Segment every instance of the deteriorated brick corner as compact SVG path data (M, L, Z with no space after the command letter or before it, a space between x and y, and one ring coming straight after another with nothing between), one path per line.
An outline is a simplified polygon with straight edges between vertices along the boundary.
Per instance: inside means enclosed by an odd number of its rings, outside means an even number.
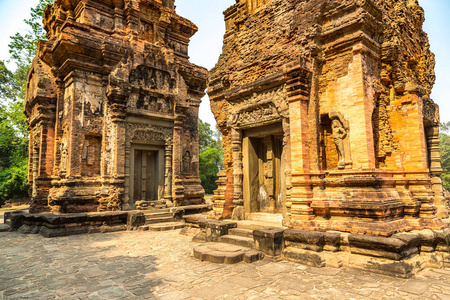
M332 230L380 236L391 236L395 233L425 228L439 230L447 226L440 219L448 217L448 203L443 194L439 148L439 107L429 98L435 80L434 69L435 61L426 35L423 31L424 13L417 0L301 0L239 0L224 12L226 25L223 52L209 76L208 93L211 99L211 107L223 136L225 168L219 175L219 188L216 192L213 217L242 219L254 217L255 213L283 214L284 224L292 228L323 231Z
M202 203L204 192L198 175L198 109L206 87L207 70L189 63L188 44L198 27L175 13L174 0L149 0L117 1L57 0L45 10L44 24L48 40L39 42L37 54L28 75L27 97L25 112L28 118L30 138L29 174L28 179L32 199L31 212L49 211L61 213L99 211L109 211L168 206L175 206Z

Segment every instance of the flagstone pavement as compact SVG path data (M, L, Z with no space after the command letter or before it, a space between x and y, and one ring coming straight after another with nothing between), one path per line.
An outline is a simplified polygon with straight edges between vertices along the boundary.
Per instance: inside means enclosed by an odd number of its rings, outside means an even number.
M24 235L17 232L8 232L0 233L0 299L204 299L450 299L450 269L440 270L433 269L425 270L413 278L408 280L389 277L352 269L313 268L286 261L277 262L265 260L250 264L223 265L197 261L192 255L193 243L190 238L179 234L178 230L167 232L158 232L138 231L102 234L83 235L48 239L38 235Z

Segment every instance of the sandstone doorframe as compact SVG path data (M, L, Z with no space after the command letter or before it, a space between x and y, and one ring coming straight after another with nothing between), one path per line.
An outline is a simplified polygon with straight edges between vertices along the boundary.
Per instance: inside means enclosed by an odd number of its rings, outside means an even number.
M135 200L133 196L134 190L134 174L135 150L158 151L158 165L159 174L158 185L162 190L157 193L159 197L158 202L165 203L172 201L172 153L173 143L172 134L173 128L154 126L142 124L127 123L127 135L125 147L125 186L124 209L136 209Z
M286 212L286 196L287 192L286 185L286 173L282 170L288 165L286 153L283 141L287 135L283 130L282 122L278 122L270 125L255 127L241 131L242 147L242 155L236 156L239 160L233 162L242 165L242 181L240 182L242 193L242 200L246 217L255 212L262 212L261 207L257 208L257 195L259 191L252 185L255 175L255 169L258 169L258 177L263 177L268 176L269 180L268 195L269 199L269 207L267 212L274 213ZM270 140L268 143L271 149L267 149L266 154L270 171L259 165L262 158L258 143L264 140ZM281 149L277 150L275 138L280 140L277 142L281 144ZM276 204L279 199L281 203L277 206ZM257 180L261 184L260 179ZM279 193L276 192L279 188Z
M137 201L145 201L149 200L153 202L159 201L164 198L164 177L165 169L164 146L162 145L139 144L133 143L130 150L130 175L129 173L130 183L129 204L131 207L135 207ZM136 169L138 164L136 155L138 151L142 151L142 155L144 155L148 152L154 152L155 155L156 171L154 175L157 177L153 187L157 189L157 199L136 199L135 195L137 191L135 189L136 187L135 176L137 169Z

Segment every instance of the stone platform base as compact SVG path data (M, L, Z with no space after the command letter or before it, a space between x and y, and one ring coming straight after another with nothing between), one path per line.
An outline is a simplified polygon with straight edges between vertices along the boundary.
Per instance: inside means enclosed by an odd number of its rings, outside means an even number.
M282 254L282 258L315 267L349 267L386 275L404 278L409 278L425 268L441 268L450 267L450 229L439 231L427 230L398 234L388 238L358 235L336 232L314 232L288 229L284 233L284 242Z
M273 259L284 259L315 267L349 267L402 278L408 278L425 268L443 268L450 267L450 227L443 230L432 230L428 229L395 234L389 237L374 236L333 231L327 231L323 232L294 229L288 229L280 227L267 227L253 230L249 235L253 237L254 249ZM183 230L181 234L192 235L195 242L213 242L224 241L223 238L247 227L245 223L239 222L226 222L209 219L204 219L200 218L186 218L187 227ZM217 262L226 258L220 251L231 246L223 243L214 243L210 247L194 249L194 254L197 258ZM206 253L218 254L207 256Z
M20 210L5 213L5 223L13 230L18 230L25 234L40 234L46 237L56 237L80 234L99 233L141 229L159 231L183 228L185 223L183 219L186 215L209 212L213 208L209 205L197 205L169 208L163 210L103 212L89 213L57 214L45 213L31 214Z
M202 245L201 245L194 248L194 257L203 261L209 261L215 263L235 264L243 261L249 263L255 262L264 258L264 253L245 247L227 244L225 243L207 243Z
M18 230L25 234L35 234L39 233L45 237L57 237L82 234L114 232L127 230L127 224L128 212L108 212L106 213L84 213L62 215L54 214L22 214L23 225Z

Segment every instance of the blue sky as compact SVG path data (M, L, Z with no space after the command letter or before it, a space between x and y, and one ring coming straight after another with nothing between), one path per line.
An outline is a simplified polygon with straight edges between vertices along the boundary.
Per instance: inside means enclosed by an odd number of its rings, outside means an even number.
M222 40L225 28L222 12L236 1L234 0L176 0L177 13L191 20L199 27L199 31L192 39L189 51L192 62L209 69L214 66L222 50ZM431 49L436 55L436 74L437 78L432 95L433 100L440 105L441 121L450 121L450 57L448 53L450 46L450 0L418 0L426 12L426 21L423 29L429 34ZM5 60L9 58L8 49L9 37L18 31L27 30L22 20L29 16L30 8L37 4L39 0L0 0L0 17L2 30L0 34L0 59ZM200 118L211 124L215 124L214 118L210 110L208 99L205 97L200 108Z

